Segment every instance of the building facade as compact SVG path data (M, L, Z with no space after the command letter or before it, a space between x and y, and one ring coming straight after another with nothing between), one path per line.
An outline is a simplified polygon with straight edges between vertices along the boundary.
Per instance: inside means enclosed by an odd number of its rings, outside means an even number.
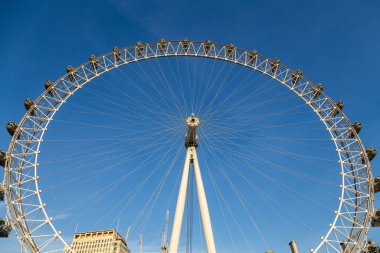
M71 244L71 248L77 253L131 253L127 246L126 242L120 235L116 230L105 230L103 231L83 232L74 234L73 240Z

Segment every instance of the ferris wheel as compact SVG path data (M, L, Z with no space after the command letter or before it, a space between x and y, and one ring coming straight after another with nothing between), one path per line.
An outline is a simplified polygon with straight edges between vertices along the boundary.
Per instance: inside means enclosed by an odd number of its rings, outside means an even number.
M214 204L225 210L216 220L231 212L232 220L245 213L259 236L265 242L265 237L255 217L262 217L249 198L253 190L271 205L279 205L289 193L304 197L319 206L324 193L315 200L306 193L297 193L285 183L269 177L262 168L254 171L286 193L281 199L276 199L260 186L253 183L254 177L250 178L241 168L254 162L273 167L290 177L296 177L309 182L330 183L318 177L326 174L322 171L305 172L292 170L273 160L264 158L269 151L286 155L310 165L316 162L315 152L305 158L297 154L307 151L294 142L292 147L260 142L269 138L258 134L260 123L270 116L268 131L274 127L283 114L298 115L300 106L315 119L306 123L312 126L323 123L334 146L328 152L338 155L340 169L335 169L341 182L332 186L340 189L335 196L336 204L325 216L332 219L323 224L323 230L313 231L320 237L311 239L311 245L307 245L312 252L362 252L366 245L368 232L371 226L379 226L380 216L374 205L374 193L380 191L380 180L372 176L370 162L377 154L376 148L364 148L358 134L362 127L359 122L351 123L343 112L343 101L336 102L326 95L323 84L315 84L303 76L303 71L290 69L282 64L279 59L271 59L259 54L256 50L246 50L230 45L217 44L211 41L202 42L185 39L180 41L167 41L163 40L151 43L139 43L125 48L115 48L109 53L99 56L91 55L88 61L77 67L67 66L66 73L55 81L45 81L46 90L35 100L27 99L24 103L27 112L19 123L9 122L6 127L12 138L8 151L1 152L0 162L5 169L5 175L0 191L0 198L6 200L7 218L0 223L0 232L7 236L12 228L16 234L24 252L74 252L68 236L63 234L49 212L49 201L45 204L43 178L39 169L43 147L49 142L48 129L51 123L61 122L64 126L59 131L65 131L65 142L71 133L74 141L79 142L83 134L90 134L102 118L108 116L116 121L123 120L129 124L127 130L117 125L102 127L113 133L113 137L99 138L98 142L109 141L104 145L94 144L88 139L83 142L96 157L100 156L99 148L106 148L107 159L125 160L131 167L125 174L129 175L146 165L155 173L157 168L166 167L148 202L140 204L150 209L144 213L147 217L151 216L160 193L168 181L172 181L172 189L176 189L181 180L170 243L170 253L178 252L180 236L185 205L192 205L188 195L192 194L189 169L193 163L203 230L207 252L223 252L218 245L218 239L211 225L217 212L206 205L210 199L210 182L219 198ZM183 143L187 152L183 171L173 180L167 180L183 150ZM75 129L82 128L82 132L74 132L68 128L70 116L63 119L59 117L61 110L63 116L76 112L86 123L76 122ZM89 181L100 173L89 171L82 175L76 170L71 170L72 177L78 176L78 181ZM93 97L84 98L79 92L98 80L101 91L88 90ZM217 186L218 176L214 170L219 170L230 190L226 193ZM301 134L299 130L288 131L287 126L294 126L290 117L285 115L288 121L278 127L295 135ZM143 190L152 174L142 174L136 189ZM116 84L121 76L132 88L126 92ZM53 182L61 188L72 188L70 176L62 182ZM246 237L244 224L235 219L236 231ZM243 211L228 207L229 198L235 199ZM127 105L121 106L117 114L110 115L110 110L120 105L124 99L129 101ZM66 153L64 162L71 167L75 154ZM102 166L102 173L108 173L113 167L105 162ZM105 191L114 189L119 181L114 178ZM269 112L265 108L278 102L283 103ZM201 172L212 178L203 185ZM291 110L282 107L295 97ZM75 101L75 97L86 100L90 107ZM121 152L119 158L112 158L112 149ZM136 214L142 221L144 227L149 218L141 218L143 214ZM260 78L264 79L260 88L253 85ZM270 83L275 84L282 89L276 93ZM239 177L245 186L236 185L235 179ZM99 193L93 190L88 196L99 197ZM250 114L258 107L262 115ZM235 172L234 176L225 171L226 166ZM131 155L137 150L141 155L137 158ZM144 134L141 138L127 132ZM75 142L66 152L74 151ZM119 76L106 76L117 71ZM282 136L270 141L285 140ZM208 84L204 86L194 85L202 82ZM92 161L80 160L82 165ZM204 149L197 157L197 149ZM212 159L213 163L207 164L206 159ZM149 159L158 158L149 165ZM318 161L318 166L324 167L323 162ZM57 144L48 149L60 148ZM267 100L259 100L267 95ZM150 76L149 71L158 77ZM132 71L136 77L131 79ZM124 98L116 97L122 93ZM188 103L186 108L180 105ZM127 194L128 198L136 196ZM273 229L269 223L268 230ZM294 220L300 219L295 215Z

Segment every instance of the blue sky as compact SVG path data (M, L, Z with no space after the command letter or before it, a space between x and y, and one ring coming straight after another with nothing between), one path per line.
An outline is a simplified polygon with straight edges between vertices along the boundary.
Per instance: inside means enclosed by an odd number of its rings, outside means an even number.
M323 83L327 94L335 100L342 99L345 103L344 113L353 121L362 121L364 128L360 134L365 146L379 146L380 136L378 129L380 125L380 114L378 110L380 99L378 60L380 56L380 33L378 29L380 22L380 4L375 1L264 1L135 1L40 1L36 2L23 1L15 3L3 3L0 12L0 51L1 55L0 68L2 98L1 103L0 125L5 125L8 120L18 121L24 113L23 100L27 97L36 98L43 90L43 82L47 79L54 80L63 74L67 65L77 66L85 61L91 53L98 55L110 51L114 45L121 47L134 44L138 41L156 41L161 38L176 40L186 37L195 40L211 40L222 43L233 43L240 48L255 49L269 57L278 57L286 65L294 69L301 68L305 76L314 81ZM0 241L0 248L10 253L18 252L14 238ZM1 148L6 150L10 139L5 129L0 132ZM52 140L67 137L70 133L68 129L60 134L50 133L45 137ZM75 209L63 214L59 217L65 222L65 217L75 221ZM75 106L69 107L61 113L62 121L69 119L70 110L74 110ZM61 183L58 177L45 182L47 187ZM376 159L373 163L374 174L380 174L379 163ZM118 177L121 172L116 170L109 180ZM55 147L54 141L47 143L46 149ZM92 88L100 87L100 92L104 83L100 81ZM107 80L115 81L119 77L110 75ZM221 213L215 224L223 223ZM91 118L82 118L85 123L93 122ZM57 123L51 130L64 128ZM380 231L375 231L372 237L379 237ZM91 97L91 90L81 95ZM4 206L0 206L0 213L5 214ZM69 174L65 174L63 180L69 180ZM275 131L262 134L280 134ZM73 102L81 103L80 97ZM121 229L125 231L128 223ZM79 119L79 113L73 119ZM110 203L117 200L110 198ZM164 217L158 212L157 217ZM277 107L270 108L273 112ZM85 187L82 194L86 195ZM182 166L180 160L177 165Z

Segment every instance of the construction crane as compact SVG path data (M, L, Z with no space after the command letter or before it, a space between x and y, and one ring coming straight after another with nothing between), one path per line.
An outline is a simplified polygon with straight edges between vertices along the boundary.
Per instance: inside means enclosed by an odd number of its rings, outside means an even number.
M168 253L168 247L167 236L168 226L169 216L169 212L167 209L165 219L165 225L164 230L162 236L161 253Z
M127 252L131 252L130 251L128 247L128 243L127 242L130 234L131 228L131 226L129 226L127 230L126 237L125 235L125 240L127 248Z
M127 231L125 238L126 243L128 239L130 234L131 226L129 226L127 230Z

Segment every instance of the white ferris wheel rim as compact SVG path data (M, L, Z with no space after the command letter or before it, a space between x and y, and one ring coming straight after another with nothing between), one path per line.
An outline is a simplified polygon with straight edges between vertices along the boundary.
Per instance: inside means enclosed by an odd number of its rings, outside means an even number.
M62 243L66 250L73 252L62 237L61 232L57 230L45 209L45 205L42 200L38 183L38 157L41 142L48 125L62 104L80 88L93 79L115 68L138 61L153 59L159 57L194 56L226 61L246 67L273 78L281 84L286 86L311 107L325 125L334 142L341 166L342 184L338 207L333 220L326 234L312 252L323 252L322 248L326 246L327 252L341 252L340 243L346 240L350 252L360 251L364 247L370 224L370 218L374 211L373 205L374 199L371 168L367 155L363 155L364 163L362 163L362 155L366 153L364 146L347 117L332 100L320 89L317 98L313 95L317 86L303 76L301 72L293 70L283 65L276 59L271 59L259 54L254 50L250 51L238 48L232 45L217 44L210 41L204 42L185 40L179 41L163 41L142 44L140 42L133 46L115 50L84 63L76 68L72 68L41 94L23 117L13 137L8 150L5 169L4 186L6 192L7 216L11 223L21 244L30 248L31 252L54 252L59 250L48 250L57 240ZM43 235L36 232L46 228L51 231ZM352 132L353 138L346 137ZM354 214L350 212L353 208ZM45 219L36 219L41 217Z

